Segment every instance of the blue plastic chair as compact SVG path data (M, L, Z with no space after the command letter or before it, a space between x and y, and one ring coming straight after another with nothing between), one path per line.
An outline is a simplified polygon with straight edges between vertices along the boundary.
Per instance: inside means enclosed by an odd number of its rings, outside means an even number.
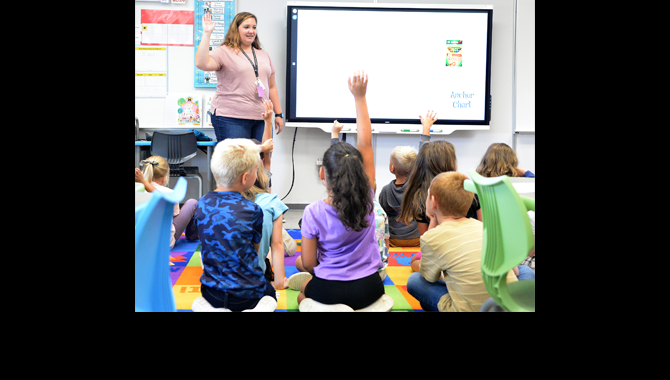
M135 244L135 311L149 312L166 311L176 312L176 306L169 273L170 236L173 217L174 204L180 202L185 196L188 182L183 178L179 178L173 192L168 195L155 190L149 201L136 207Z
M483 224L483 240L481 266L482 278L487 291L494 301L505 310L515 312L522 311L535 312L535 280L528 280L506 283L507 273L523 261L534 246L534 241L526 206L507 176L487 178L481 176L474 170L470 170L469 174L475 186L481 205Z

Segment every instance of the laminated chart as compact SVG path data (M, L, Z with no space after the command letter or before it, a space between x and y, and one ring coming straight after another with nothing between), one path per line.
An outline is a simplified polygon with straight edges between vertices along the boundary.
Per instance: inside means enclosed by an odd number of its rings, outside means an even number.
M209 50L211 51L222 44L229 25L235 17L235 1L206 1L196 0L194 13L195 31L195 39L194 58L202 37L202 18L207 13L212 15L212 21L216 21L215 29L210 38L210 43ZM205 72L194 66L194 87L207 88L215 88L217 79L215 72Z
M141 45L187 46L194 46L194 11L181 11L161 10L141 9Z
M149 47L135 46L135 97L165 97L167 93L167 47L163 46L158 47Z

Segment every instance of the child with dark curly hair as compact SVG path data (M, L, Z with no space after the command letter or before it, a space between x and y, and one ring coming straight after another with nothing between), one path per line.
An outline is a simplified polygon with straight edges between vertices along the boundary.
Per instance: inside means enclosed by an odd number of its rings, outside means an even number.
M366 75L357 72L348 83L355 100L357 128L357 149L345 142L339 142L330 146L323 156L323 165L319 171L319 177L327 189L327 199L312 203L305 208L301 226L301 261L304 268L311 276L304 274L293 277L300 284L294 284L289 278L289 287L302 290L297 299L299 304L307 298L325 305L341 304L344 308L361 309L371 305L385 294L381 277L377 272L382 266L375 230L374 193L376 189L374 159L371 141L371 125L365 95L368 81Z

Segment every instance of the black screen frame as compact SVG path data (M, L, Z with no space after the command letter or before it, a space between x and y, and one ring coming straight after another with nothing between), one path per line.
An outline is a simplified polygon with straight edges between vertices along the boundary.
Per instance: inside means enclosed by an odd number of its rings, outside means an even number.
M493 9L461 8L418 8L396 7L362 7L340 6L304 5L289 5L287 7L287 19L286 90L285 98L286 102L285 121L299 123L332 123L334 118L308 117L296 117L296 98L297 68L291 64L297 59L297 50L298 22L293 20L293 9L328 10L366 11L419 12L478 13L487 13L487 40L485 84L485 97L486 101L484 120L439 119L433 124L450 125L490 125L491 115L491 64L493 17ZM420 124L419 117L411 119L387 118L371 118L371 124ZM342 123L356 123L355 118L335 118Z

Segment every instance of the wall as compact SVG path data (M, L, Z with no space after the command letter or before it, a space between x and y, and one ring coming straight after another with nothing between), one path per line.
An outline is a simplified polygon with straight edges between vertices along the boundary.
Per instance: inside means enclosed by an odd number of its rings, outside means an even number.
M491 92L492 96L492 117L489 131L456 131L449 135L434 136L432 140L445 139L455 145L458 163L458 171L465 174L478 165L483 154L491 143L502 142L512 146L513 96L514 2L509 0L470 1L466 0L453 1L427 0L380 0L379 3L460 4L490 4L494 6ZM315 128L299 128L296 137L294 158L296 178L291 192L282 202L289 204L306 204L325 198L325 189L317 177L316 159L321 157L330 144L330 134ZM285 16L286 2L274 0L238 0L237 11L249 11L258 17L258 35L264 49L268 51L275 64L277 71L275 75L283 111L285 107L285 55L286 41ZM291 186L292 171L291 160L291 150L295 128L285 127L282 133L275 136L272 173L273 191L283 198ZM375 148L376 176L379 190L395 177L388 171L389 156L394 146L409 145L418 149L419 135L372 135ZM520 166L535 172L535 135L517 135L517 153ZM171 47L168 65L172 69L186 59L193 60L193 48L180 48ZM169 82L169 91L190 90L193 85L193 67L189 70L184 70L183 80ZM200 153L186 165L199 165L204 172L206 165L206 154ZM136 99L136 111L138 115L148 107ZM407 25L408 32L420 34L420 26ZM164 107L159 99L150 105L162 111ZM151 3L135 3L147 8L161 8ZM347 136L347 142L355 144L356 134ZM194 9L192 0L183 8L169 8L174 9ZM373 1L331 1L326 2L346 2L373 3ZM187 197L197 198L196 193L189 190ZM205 130L210 137L215 138L213 130ZM206 94L214 89L197 89ZM365 43L365 36L361 36L361 40L353 43ZM140 115L140 126L146 125ZM402 99L398 99L398 106L402 106ZM183 49L184 54L175 54ZM145 114L144 119L152 117ZM411 67L407 71L411 76Z

